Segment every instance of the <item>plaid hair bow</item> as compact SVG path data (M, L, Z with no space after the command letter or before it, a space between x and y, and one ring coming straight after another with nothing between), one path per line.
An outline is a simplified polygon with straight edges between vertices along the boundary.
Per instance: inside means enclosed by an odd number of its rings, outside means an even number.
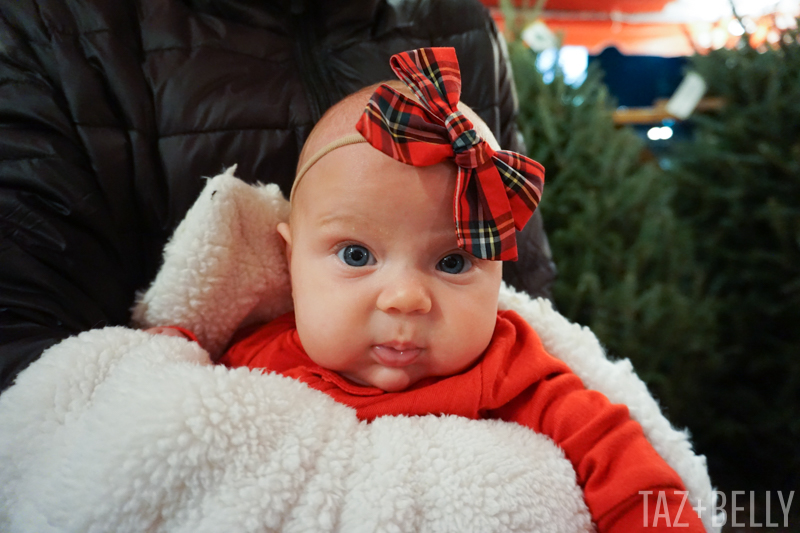
M476 257L493 260L513 261L517 259L515 229L522 229L539 203L544 183L544 168L539 163L520 154L508 151L495 151L477 134L472 123L456 108L460 98L461 84L459 65L453 48L424 48L393 55L390 67L421 101L421 105L384 84L374 92L356 128L371 145L399 161L416 166L428 166L449 158L454 160L458 168L454 199L454 215L458 246Z

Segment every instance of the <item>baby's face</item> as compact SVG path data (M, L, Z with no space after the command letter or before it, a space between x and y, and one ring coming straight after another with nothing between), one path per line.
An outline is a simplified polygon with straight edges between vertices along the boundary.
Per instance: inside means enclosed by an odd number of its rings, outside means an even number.
M453 217L453 196L456 168L450 163L418 168L396 161L365 143L338 148L321 159L304 177L295 194L290 225L278 227L287 242L298 335L311 360L359 384L374 386L386 391L402 391L425 377L451 375L469 367L484 352L494 332L502 263L477 259L457 247Z

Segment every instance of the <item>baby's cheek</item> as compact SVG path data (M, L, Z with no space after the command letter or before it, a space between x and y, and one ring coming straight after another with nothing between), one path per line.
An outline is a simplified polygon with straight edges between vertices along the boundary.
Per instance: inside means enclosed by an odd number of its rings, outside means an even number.
M489 345L493 336L497 318L497 313L496 308L491 308L488 302L484 306L473 315L471 320L467 320L464 322L470 326L462 332L463 338L468 345L464 349L468 351L476 358L483 354L486 349Z
M338 370L348 346L348 329L342 320L342 314L324 305L316 305L312 302L306 301L295 311L297 328L301 343L311 359L319 365L329 369Z

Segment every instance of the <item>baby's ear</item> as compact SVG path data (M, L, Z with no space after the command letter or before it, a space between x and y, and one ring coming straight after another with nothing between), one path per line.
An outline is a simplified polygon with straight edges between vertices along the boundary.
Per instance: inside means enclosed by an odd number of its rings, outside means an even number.
M287 261L291 262L291 255L292 243L291 232L289 224L285 222L280 222L276 228L279 234L282 238L284 242L285 246L285 252L287 259Z

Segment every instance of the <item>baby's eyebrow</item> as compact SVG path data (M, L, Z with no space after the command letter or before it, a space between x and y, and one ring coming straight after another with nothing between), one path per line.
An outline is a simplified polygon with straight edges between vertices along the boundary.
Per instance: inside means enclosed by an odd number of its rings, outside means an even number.
M321 225L328 225L337 223L348 222L352 222L356 217L352 215L348 214L328 214L322 216L318 218L317 222Z
M386 235L387 231L392 234L391 228L377 227L374 220L368 216L355 213L331 213L324 214L315 219L318 229L324 232L333 232L357 230L361 233L378 234ZM455 249L458 248L455 229L451 227L447 227L424 233L426 239L437 241L437 246L451 246ZM472 254L468 254L473 258Z
M348 213L343 214L330 214L324 215L318 218L317 221L318 226L323 229L332 226L349 226L363 227L370 224L370 218Z

